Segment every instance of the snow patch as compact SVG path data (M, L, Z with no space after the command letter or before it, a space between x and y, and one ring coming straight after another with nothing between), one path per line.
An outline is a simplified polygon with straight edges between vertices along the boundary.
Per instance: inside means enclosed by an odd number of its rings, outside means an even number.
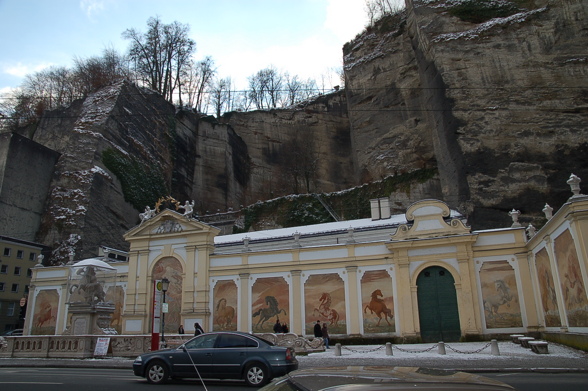
M471 40L479 37L483 33L497 26L501 26L524 22L529 16L548 10L544 7L542 8L526 12L522 12L503 18L495 18L479 25L471 30L455 33L440 34L431 41L435 42L445 42L460 39Z

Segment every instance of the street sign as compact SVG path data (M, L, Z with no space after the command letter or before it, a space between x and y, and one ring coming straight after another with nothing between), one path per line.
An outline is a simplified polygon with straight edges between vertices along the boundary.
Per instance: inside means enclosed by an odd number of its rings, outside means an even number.
M162 313L168 313L168 303L163 303L161 304L162 306Z

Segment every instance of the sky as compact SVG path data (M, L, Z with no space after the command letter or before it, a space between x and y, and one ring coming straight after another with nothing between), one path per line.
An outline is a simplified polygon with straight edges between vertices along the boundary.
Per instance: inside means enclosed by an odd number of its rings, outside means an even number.
M211 55L220 78L231 77L237 88L247 88L247 77L272 65L280 71L301 77L318 79L342 65L342 47L364 29L367 23L365 0L0 0L0 34L2 45L0 57L0 94L19 86L27 74L32 74L51 66L72 67L74 58L100 56L105 48L113 48L120 53L126 53L130 42L122 38L122 33L130 27L146 33L148 18L158 16L165 25L176 21L190 26L190 36L196 43L195 61ZM335 79L333 85L340 84Z

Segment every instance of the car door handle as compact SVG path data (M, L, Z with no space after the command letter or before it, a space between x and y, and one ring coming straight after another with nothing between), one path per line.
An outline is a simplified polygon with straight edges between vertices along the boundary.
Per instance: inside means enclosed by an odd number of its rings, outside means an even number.
M205 356L212 356L212 353L206 353Z

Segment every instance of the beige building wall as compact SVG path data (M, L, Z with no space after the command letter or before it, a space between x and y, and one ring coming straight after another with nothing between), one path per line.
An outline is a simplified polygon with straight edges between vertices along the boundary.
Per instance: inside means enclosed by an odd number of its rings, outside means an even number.
M130 243L129 261L116 264L118 281L125 291L121 328L122 334L146 334L152 332L154 281L166 276L174 285L169 293L170 308L177 308L177 313L166 315L166 333L173 332L183 323L186 333L192 333L194 323L198 322L207 330L238 330L252 332L271 332L276 321L287 323L291 332L312 336L312 327L316 320L328 323L331 336L399 337L407 341L423 339L423 326L431 333L431 315L424 298L425 278L432 270L453 283L443 285L443 292L455 296L455 306L441 311L441 316L452 316L459 328L457 336L447 333L449 339L545 330L588 333L587 263L588 199L580 195L565 205L536 233L518 227L472 232L461 216L438 200L425 200L413 204L403 216L392 216L386 220L362 222L365 226L346 229L308 234L286 230L266 232L262 241L254 233L219 237L216 228L167 209L127 233L124 238ZM35 268L33 300L47 290L57 291L59 311L55 333L60 334L66 326L65 295L67 280L66 267ZM556 313L561 326L546 325L546 310ZM446 304L441 298L440 308Z

